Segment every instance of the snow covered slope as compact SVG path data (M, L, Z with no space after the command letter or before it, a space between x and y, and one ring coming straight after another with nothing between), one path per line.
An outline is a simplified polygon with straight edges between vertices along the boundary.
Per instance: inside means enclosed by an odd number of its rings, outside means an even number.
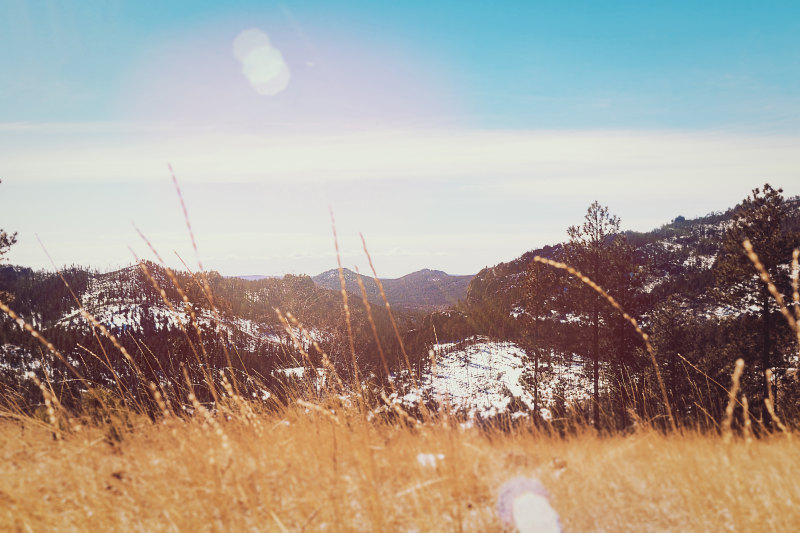
M551 417L551 409L557 402L568 403L588 398L591 383L583 374L584 364L555 357L549 362L540 362L538 376L534 373L534 363L524 350L512 342L498 342L479 336L457 343L441 344L434 347L435 364L423 377L422 386L424 396L434 398L441 406L448 406L454 411L464 413L470 418L488 418L514 409L514 403L531 409L535 407L535 384L537 380L541 415L546 418ZM400 399L406 405L414 405L418 400L415 392L410 392Z

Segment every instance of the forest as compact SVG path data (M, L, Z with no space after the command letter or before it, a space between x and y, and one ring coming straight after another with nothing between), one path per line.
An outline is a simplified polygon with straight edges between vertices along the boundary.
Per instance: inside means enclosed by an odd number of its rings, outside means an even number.
M222 375L252 396L285 400L297 391L319 396L322 373L335 373L350 395L362 380L380 404L381 390L410 392L436 368L429 352L441 343L467 343L479 337L512 342L526 353L521 383L533 395L533 406L513 402L507 415L523 412L536 424L542 424L541 407L548 406L558 420L577 417L604 431L624 431L641 418L665 427L676 424L713 430L723 416L728 399L728 381L738 358L747 365L741 379L741 394L751 400L751 416L768 432L773 423L763 401L773 398L775 410L788 420L797 420L800 385L797 380L798 342L792 320L797 314L797 267L790 264L800 233L800 201L767 184L727 211L691 220L680 217L649 233L621 232L621 221L597 201L590 205L582 223L568 228L565 242L527 252L514 261L481 270L470 282L463 300L449 309L430 312L382 304L375 279L369 294L362 279L351 276L345 292L324 288L305 275L251 280L224 277L215 272L174 271L151 260L108 274L73 266L56 273L11 266L0 267L0 289L5 303L40 332L57 351L50 350L7 315L0 323L0 343L3 347L2 387L17 409L41 409L41 393L33 377L56 385L63 405L79 406L90 389L103 389L120 395L125 403L155 409L150 386L155 383L176 409L185 403L185 385L190 382L200 402L216 402ZM581 402L540 395L539 384L561 363L578 360L591 386ZM412 413L443 408L440 400L424 389L420 405L404 405ZM748 239L764 273L784 300L778 301L741 244ZM14 234L3 233L4 251L13 244ZM604 294L580 278L588 277Z

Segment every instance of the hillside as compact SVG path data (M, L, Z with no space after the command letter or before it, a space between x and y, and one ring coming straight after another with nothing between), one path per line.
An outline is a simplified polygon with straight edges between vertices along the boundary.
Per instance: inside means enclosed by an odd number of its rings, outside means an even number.
M395 279L380 278L388 301L395 308L401 309L431 311L451 307L466 296L467 288L473 276L454 276L438 270L423 269ZM333 290L341 290L338 269L331 269L312 278L317 285ZM377 284L371 276L361 276L370 302L383 306L383 301ZM357 274L349 269L343 269L346 290L360 299L362 295L357 282Z
M461 346L466 339L486 336L484 348L449 349L441 365L426 378L433 391L442 388L435 383L459 383L458 390L470 390L473 397L472 412L480 412L483 392L499 387L507 390L506 397L530 404L534 386L539 386L543 407L552 407L564 393L553 394L551 383L567 368L576 370L586 392L590 391L592 331L590 310L586 308L587 289L566 272L533 262L535 255L558 261L569 261L564 243L528 251L514 260L481 270L470 282L464 302L453 310L429 314L417 332L416 346ZM742 356L751 368L758 369L761 338L760 307L752 297L738 297L742 284L726 285L718 273L725 232L732 225L735 209L690 220L680 217L650 232L625 232L626 256L619 286L605 287L649 334L672 402L683 418L699 415L691 402L702 403L719 415L725 405L724 391L717 390L697 399L692 380L705 376L727 384L735 360ZM655 375L640 335L609 305L602 301L599 310L599 380L602 408L613 424L628 425L629 409L644 412L655 407L633 399L637 387L653 387ZM800 367L794 336L772 302L771 368L775 382L786 394L784 406L789 410L800 392L795 377ZM781 228L775 228L800 247L800 198L786 199L788 217ZM760 374L751 370L744 378L747 393L759 397ZM791 247L783 256L781 289L791 295L788 280ZM498 366L472 365L476 353L491 353ZM464 369L472 369L472 379L464 380ZM463 408L463 393L459 391L457 405ZM529 371L525 377L518 371L521 364ZM577 398L574 390L566 396ZM754 268L751 279L758 280ZM500 366L509 369L498 374Z
M0 289L13 295L12 306L21 317L55 345L73 368L95 383L111 386L118 374L134 389L146 381L167 384L182 381L181 364L197 375L232 365L240 373L259 377L259 387L273 387L287 375L282 369L296 369L310 364L281 323L275 309L291 313L305 328L292 328L296 340L300 342L314 366L320 366L321 354L309 344L313 338L343 376L350 375L352 367L344 312L338 292L316 286L308 276L288 276L251 281L224 277L211 271L206 277L214 298L213 307L202 289L203 282L195 275L183 271L174 274L181 293L161 266L146 262L147 273L137 265L104 274L74 267L58 274L11 266L0 267ZM54 353L40 353L38 342L5 314L0 321L0 381L20 390L33 390L33 373L45 371L51 378L75 383L71 371ZM381 372L382 367L362 303L354 301L350 308L359 365L364 372ZM387 359L393 368L401 354L384 309L374 309L373 316ZM131 354L131 364L87 318L87 313ZM411 318L401 314L397 316L402 329Z
M281 278L241 279L206 273L216 304L212 308L196 275L184 271L175 273L188 301L188 308L163 267L147 262L147 274L137 265L104 274L74 267L61 273L75 295L75 301L59 275L13 266L0 267L0 289L13 295L12 308L63 352L69 363L98 383L111 386L116 372L134 389L142 380L111 344L97 335L80 308L90 314L127 348L148 379L161 384L181 380L180 365L185 364L195 376L231 365L240 372L261 377L261 386L279 392L286 376L305 376L305 367L321 368L321 354L311 348L309 338L318 342L342 377L352 376L352 358L336 269L313 277L288 275ZM588 348L591 338L590 317L580 303L584 290L562 271L532 265L534 255L564 260L564 243L528 251L515 260L481 270L476 276L452 276L440 271L425 270L382 282L398 319L400 333L413 374L421 375L425 402L449 398L453 406L472 417L490 416L506 410L531 411L536 403L539 417L564 407L564 402L586 402L591 367ZM650 334L668 387L684 417L693 415L687 370L676 354L720 383L728 381L733 360L744 355L753 364L752 348L759 332L757 307L732 300L729 288L715 281L715 270L733 210L689 220L679 217L654 231L623 234L631 250L624 285L608 289ZM607 398L606 409L619 412L624 426L627 409L652 409L653 397L637 404L629 395L629 387L652 387L652 368L640 338L615 310L603 305L600 314L600 386ZM1 380L36 393L30 379L46 370L49 376L69 381L71 372L50 353L40 354L39 345L11 319L0 319ZM385 367L353 272L345 269L351 316L355 357L361 376L386 384ZM392 380L403 388L409 379L405 359L374 280L364 277L364 283L372 305L373 320ZM799 367L784 322L776 319L774 375L785 385ZM275 309L292 313L307 329L308 337L296 327L293 332L312 361L303 355L278 319ZM792 214L782 231L790 233L800 230L800 199L787 199ZM758 375L748 375L745 384L751 391L757 389ZM725 396L714 392L714 408L720 409ZM535 280L536 273L549 272L541 286ZM395 400L408 403L409 388ZM784 402L792 401L794 391L778 397Z
M641 290L644 295L643 309L651 308L669 297L680 299L684 307L706 315L724 313L712 300L709 293L714 287L713 269L721 252L725 231L730 224L734 212L733 208L721 213L715 213L689 220L679 216L671 222L649 232L625 232L624 236L633 248L633 265L639 268L644 278ZM503 307L504 316L517 321L525 311L524 294L521 282L529 271L534 257L539 256L557 260L564 260L563 243L527 251L515 260L484 269L475 276L467 289L466 302L490 301ZM786 233L800 232L800 197L787 199L788 209L792 215L782 231ZM787 253L786 263L791 262L791 255Z

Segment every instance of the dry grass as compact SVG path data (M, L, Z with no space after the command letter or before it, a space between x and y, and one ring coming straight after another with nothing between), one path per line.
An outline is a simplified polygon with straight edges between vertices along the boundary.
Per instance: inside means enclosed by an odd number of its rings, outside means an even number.
M749 531L791 531L800 523L800 450L789 439L774 437L747 443L739 438L725 445L719 437L690 434L666 436L649 429L626 437L597 437L591 432L563 439L521 430L502 432L433 425L414 430L399 424L364 422L357 410L340 410L335 417L296 407L278 412L219 420L219 429L200 418L155 423L140 417L119 444L109 445L102 427L86 427L55 442L45 425L6 423L0 425L0 529L25 531L62 530L136 530L381 531L404 530L439 531L502 531L495 510L498 488L516 475L537 476L545 484L567 531ZM424 466L416 459L419 454L444 455L435 466Z

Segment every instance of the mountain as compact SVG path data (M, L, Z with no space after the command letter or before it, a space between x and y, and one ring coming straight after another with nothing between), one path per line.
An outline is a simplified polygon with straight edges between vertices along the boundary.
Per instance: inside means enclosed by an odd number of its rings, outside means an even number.
M424 269L398 278L380 278L387 299L393 308L429 311L451 307L466 296L468 286L473 277L469 275L455 276L437 270ZM340 283L338 269L333 269L312 277L313 281L319 286L338 291L340 290ZM383 307L384 303L377 284L372 276L361 276L369 302ZM348 269L343 269L346 290L360 300L363 297L357 281L358 274Z
M113 388L116 379L122 379L125 388L136 394L150 394L141 387L149 382L167 385L183 383L182 365L186 366L194 382L203 383L205 372L231 367L242 375L257 376L258 386L279 393L286 389L274 384L287 375L285 370L312 365L321 366L321 355L311 344L316 341L344 378L352 372L352 358L340 293L317 286L308 276L287 275L282 278L266 278L254 281L224 277L215 272L205 273L205 280L191 272L169 272L154 263L146 263L146 271L138 265L103 273L73 267L58 274L11 266L0 267L0 290L12 295L11 307L57 349L60 355L41 349L39 343L6 314L0 315L0 384L37 394L30 378L35 374L69 382L79 390L82 386L67 366L71 366L91 382ZM349 307L358 364L366 375L383 373L376 342L362 303L354 300ZM371 313L388 363L394 369L402 354L385 309L379 307ZM304 328L293 327L293 340L279 320L276 308L295 317ZM414 317L400 312L395 317L404 331ZM203 288L207 281L213 296L213 307ZM97 331L100 324L108 334Z

